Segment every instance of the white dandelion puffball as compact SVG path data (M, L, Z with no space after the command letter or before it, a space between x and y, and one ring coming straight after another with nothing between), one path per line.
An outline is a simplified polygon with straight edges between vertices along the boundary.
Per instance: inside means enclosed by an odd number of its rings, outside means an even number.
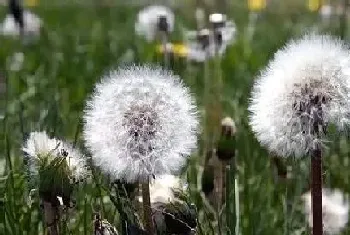
M117 178L128 182L147 181L151 175L176 174L184 165L187 158L196 147L198 123L197 108L188 88L184 86L179 77L174 75L170 72L157 68L132 66L116 70L105 76L97 86L91 100L87 104L84 119L84 136L87 147L91 150L94 162L104 170Z
M152 204L157 203L170 203L175 201L176 197L175 193L178 192L182 192L186 190L187 189L187 185L180 177L172 175L162 175L155 178L150 184L150 200ZM142 202L142 196L139 197L139 202Z
M28 157L30 170L32 174L36 174L36 165L39 157L47 156L52 158L59 157L65 157L72 175L76 179L82 179L86 172L84 157L81 153L70 144L60 140L54 138L50 138L45 132L32 132L27 140L24 145L22 149Z
M42 26L42 20L36 15L35 14L28 11L23 11L24 30L24 34L31 35L38 35L40 34L40 30ZM8 14L3 22L0 27L0 31L2 35L9 36L18 36L20 35L20 31L19 27L15 21L14 17L10 14Z
M165 17L166 21L168 25L168 32L172 32L174 30L175 18L173 13L171 9L167 7L163 6L153 5L155 6L150 6L145 8L138 13L137 20L135 24L135 30L136 34L140 36L145 36L146 40L151 41L155 40L156 35L158 31L158 25L159 17Z
M348 198L339 190L333 190L325 188L322 191L322 198L323 220L323 225L325 233L329 235L334 235L339 234L348 222L349 204ZM304 210L309 226L312 227L312 212L311 191L301 196L304 203Z
M254 133L261 144L268 147L271 152L281 156L293 156L300 157L309 153L315 145L324 143L325 133L320 136L313 133L313 120L323 121L321 132L325 132L324 128L330 123L334 124L341 130L349 123L350 111L350 54L347 46L341 41L330 36L307 35L298 40L291 41L274 55L273 59L258 77L254 85L249 109L250 113L250 124Z

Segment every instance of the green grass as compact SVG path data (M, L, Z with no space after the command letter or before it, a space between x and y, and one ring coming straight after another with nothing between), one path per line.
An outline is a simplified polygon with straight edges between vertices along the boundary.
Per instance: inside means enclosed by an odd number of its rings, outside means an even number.
M18 41L1 37L0 54L0 70L6 77L6 93L1 95L0 106L1 124L0 165L4 165L5 171L1 173L0 182L0 234L13 235L25 234L30 235L43 234L43 224L37 195L33 195L31 204L28 203L28 187L25 168L22 160L21 145L26 134L35 130L45 130L56 136L75 141L82 147L81 128L82 112L86 99L92 91L94 83L108 70L124 63L141 63L162 61L155 53L155 48L134 35L134 21L137 9L123 5L110 8L104 7L38 7L32 10L42 17L45 23L45 29L39 41L33 45L25 46ZM292 167L292 178L286 182L275 182L273 167L268 154L256 141L247 123L247 104L254 77L278 48L290 38L299 35L312 26L319 25L316 17L302 8L299 13L286 11L282 12L278 11L264 12L258 21L254 37L248 42L247 33L248 10L238 5L229 13L236 21L238 28L237 42L229 48L221 64L223 80L223 114L233 116L238 128L237 139L237 174L239 181L240 207L240 230L242 235L279 235L283 234L290 235L298 229L306 229L304 219L301 212L301 201L299 196L308 188L308 159L290 160L285 163ZM112 203L108 197L110 189L105 186L105 179L96 171L75 193L76 207L71 213L64 227L65 234L92 234L93 211L100 211L105 218L120 228L120 216L116 211L125 205L125 201ZM325 186L340 188L350 194L349 147L346 138L334 137L335 141L330 147L324 160L325 166ZM214 230L217 222L203 202L198 189L199 157L194 155L189 164L186 176L190 187L190 200L198 206L200 234L215 234ZM195 64L180 60L175 60L173 68L191 88L197 99L199 106L203 106L204 77L202 64ZM176 42L181 40L181 27L194 28L193 9L184 8L177 11L177 33L172 37ZM22 51L25 55L23 69L17 72L9 71L9 59L13 53ZM4 16L6 9L0 7L0 16ZM336 26L329 31L335 33L339 32ZM350 235L350 227L343 232ZM234 200L229 201L234 207Z

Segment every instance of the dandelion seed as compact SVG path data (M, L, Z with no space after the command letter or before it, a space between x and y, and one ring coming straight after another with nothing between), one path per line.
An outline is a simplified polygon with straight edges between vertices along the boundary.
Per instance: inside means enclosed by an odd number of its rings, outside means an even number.
M103 170L116 178L130 182L147 182L152 175L159 175L177 173L184 165L192 150L196 148L198 121L196 107L188 89L184 86L179 77L161 69L143 66L141 67L130 67L114 71L103 78L102 82L97 85L91 100L87 104L84 119L84 136L87 146L91 151L94 162Z
M335 124L340 130L350 123L350 65L350 54L347 46L341 41L328 36L307 35L299 40L292 41L276 53L274 58L260 75L255 83L249 108L250 114L250 124L259 141L271 151L281 156L289 156L293 155L299 157L308 154L317 144L323 144L326 140L326 128L329 123ZM319 124L317 135L315 123Z
M323 199L322 203L323 211L323 225L325 233L329 235L335 235L340 233L345 227L348 222L349 205L348 198L339 190L334 190L323 188L322 191L322 195ZM304 212L307 218L308 223L311 228L312 226L312 214L311 191L301 196L304 203Z
M135 30L138 35L143 36L149 41L155 40L158 31L164 31L171 32L174 30L174 26L175 18L173 12L168 8L164 6L160 6L154 5L156 6L150 6L145 8L138 13L137 21L135 24Z

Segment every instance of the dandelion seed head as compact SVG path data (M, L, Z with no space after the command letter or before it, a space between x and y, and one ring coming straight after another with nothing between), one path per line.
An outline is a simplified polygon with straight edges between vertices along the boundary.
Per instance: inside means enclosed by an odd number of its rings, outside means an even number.
M339 234L348 222L348 218L349 206L348 198L339 190L333 190L325 188L322 191L322 198L323 220L323 224L325 233L329 235L334 235ZM302 199L304 203L304 212L306 216L309 226L312 227L312 211L311 192L303 194Z
M28 11L23 11L24 29L24 33L28 35L39 35L43 23L41 19L36 15L35 14ZM3 22L0 26L0 32L2 35L9 36L18 36L20 35L20 31L19 27L15 21L15 20L13 16L14 15L8 14Z
M330 36L306 35L301 39L292 41L276 53L273 59L258 77L254 85L249 109L250 113L250 124L258 139L263 145L267 146L270 151L282 156L304 156L317 144L322 144L325 140L325 135L316 135L312 130L316 127L312 124L316 122L322 123L322 127L326 127L328 123L334 123L340 130L350 123L350 86L349 79L350 57L349 51L343 42ZM325 133L325 129L319 132Z
M143 36L149 41L154 41L158 30L158 22L160 18L160 17L164 17L166 20L168 26L167 28L168 32L172 32L174 29L175 18L173 12L168 7L155 5L154 6L150 6L145 8L138 13L137 20L135 24L135 30L138 35Z
M75 180L82 179L86 174L86 169L85 165L84 156L76 149L70 144L60 140L54 138L50 138L45 132L32 132L29 136L24 145L22 149L28 157L29 163L29 169L31 174L36 175L37 173L37 165L40 157L47 157L50 161L57 157L65 157L69 167L71 175Z
M198 118L196 106L188 88L184 86L179 77L174 75L170 72L161 69L144 66L136 66L119 69L104 77L97 86L91 99L87 104L84 119L84 136L87 146L92 153L95 164L116 178L130 182L148 180L150 176L177 173L184 165L187 158L196 147L198 127Z

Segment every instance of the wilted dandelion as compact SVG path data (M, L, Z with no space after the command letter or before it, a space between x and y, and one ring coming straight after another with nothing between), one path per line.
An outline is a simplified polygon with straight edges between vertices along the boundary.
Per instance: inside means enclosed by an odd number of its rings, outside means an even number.
M250 124L258 139L263 145L267 146L270 151L281 156L293 156L300 157L306 155L311 155L311 168L313 212L313 234L322 234L322 195L321 191L322 183L322 148L326 140L327 128L329 123L335 124L340 130L349 124L350 110L350 64L350 54L347 46L341 41L328 36L306 35L301 40L292 41L276 53L274 58L258 78L253 89L251 103L249 109L251 113L250 118Z
M85 175L85 167L82 154L77 150L73 148L70 144L64 142L53 138L49 138L45 132L32 132L26 142L24 143L23 150L28 160L30 171L30 177L37 177L39 182L37 182L40 196L44 207L44 216L45 222L50 230L50 234L58 234L58 229L57 225L59 216L59 208L61 205L70 206L72 192L74 183Z
M145 8L138 13L137 20L135 24L135 30L138 35L143 36L149 41L155 40L157 33L160 31L172 32L174 30L175 18L173 12L168 7L155 5L151 6Z
M50 164L56 160L58 164L62 160L66 161L68 168L67 176L74 180L78 180L82 179L86 174L86 170L84 158L82 154L70 144L60 140L53 138L49 138L45 132L32 132L23 147L23 150L29 158L31 170L31 174L38 174L41 167L45 167L40 163Z
M228 117L225 117L221 122L221 134L218 145L217 150L217 154L219 159L223 161L227 161L231 159L231 158L235 156L235 141L236 127L235 123L232 118Z
M105 171L112 174L115 178L124 180L128 182L147 181L153 175L159 175L176 173L183 167L192 150L196 147L198 122L196 107L188 89L184 86L179 77L174 75L170 72L157 68L143 67L129 67L117 70L104 77L101 82L97 85L91 100L87 104L85 115L84 137L87 145L92 152L94 162Z
M345 227L348 222L349 204L348 198L339 190L334 190L323 188L322 190L323 202L322 200L323 214L323 225L325 233L329 235L334 235L339 234ZM312 207L311 198L311 192L307 192L302 197L304 204L304 211L306 215L309 226L312 227L312 212L311 205Z

